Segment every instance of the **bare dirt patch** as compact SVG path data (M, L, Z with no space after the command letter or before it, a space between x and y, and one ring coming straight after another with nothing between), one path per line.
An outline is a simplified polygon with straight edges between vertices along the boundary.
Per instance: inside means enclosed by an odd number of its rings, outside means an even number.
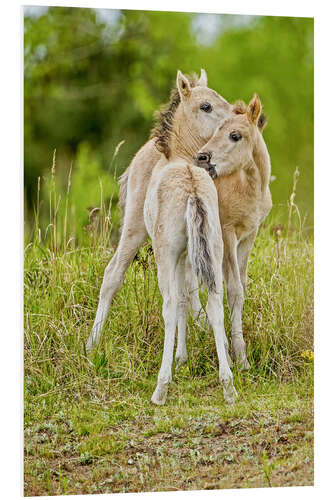
M26 452L25 495L31 495L127 492L238 488L313 485L313 417L310 409L305 415L298 416L289 411L280 412L277 417L263 413L253 413L252 418L231 420L211 419L208 424L204 417L190 418L183 427L176 426L160 433L149 417L127 422L98 435L84 438L71 434L71 440L64 445L58 442L58 449L52 451L45 432L39 433L38 446L34 451ZM101 441L114 444L109 451L98 455L95 444ZM86 452L81 451L85 443Z

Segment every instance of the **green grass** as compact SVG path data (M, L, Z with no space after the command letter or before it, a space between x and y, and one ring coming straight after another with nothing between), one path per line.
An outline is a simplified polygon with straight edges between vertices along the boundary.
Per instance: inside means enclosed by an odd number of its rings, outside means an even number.
M55 193L51 193L50 229L45 240L38 230L38 216L34 240L25 247L25 495L37 495L204 489L304 485L313 485L313 361L302 353L313 350L313 238L301 229L291 205L289 227L278 225L286 214L273 213L261 228L250 257L248 285L243 318L244 332L251 369L247 374L233 370L239 398L234 406L226 406L218 380L217 361L213 335L210 329L189 319L188 326L189 361L174 376L165 407L158 408L150 403L161 361L163 344L163 322L161 316L161 298L157 284L155 264L149 243L141 249L127 273L124 285L114 300L97 352L87 358L85 344L92 326L104 269L115 249L110 245L111 220L101 208L101 223L87 231L84 244L77 246L74 241L59 241L57 230L64 222L51 207L58 203ZM226 330L230 336L229 315L226 307Z

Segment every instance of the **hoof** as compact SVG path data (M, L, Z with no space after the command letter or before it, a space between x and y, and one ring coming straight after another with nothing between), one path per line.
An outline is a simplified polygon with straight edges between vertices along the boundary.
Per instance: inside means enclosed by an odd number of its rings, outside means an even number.
M247 359L245 342L244 342L243 338L238 338L240 337L235 335L232 339L232 351L234 355L235 360L237 364L240 368L242 370L246 370L250 369L250 365Z
M177 356L177 353L175 358L176 364L175 369L177 370L187 362L188 357L186 356Z
M94 332L93 330L92 332L88 339L86 343L86 349L87 353L90 352L97 347L98 343L98 338L95 337Z
M157 405L161 406L165 404L167 396L168 388L168 384L164 384L162 385L158 385L155 390L151 398L151 402Z
M233 384L232 378L231 380L230 380L226 382L222 382L223 386L223 392L225 400L227 404L234 404L236 399L238 396L238 394Z
M165 398L162 400L157 399L154 395L153 395L151 399L151 402L156 405L161 406L163 406L165 404L166 398Z
M249 370L251 367L246 356L246 355L239 353L236 359L237 366L243 371Z
M92 342L88 340L88 342L86 344L86 352L89 353L93 350L94 346Z
M241 370L245 371L250 369L251 367L246 357L239 363Z

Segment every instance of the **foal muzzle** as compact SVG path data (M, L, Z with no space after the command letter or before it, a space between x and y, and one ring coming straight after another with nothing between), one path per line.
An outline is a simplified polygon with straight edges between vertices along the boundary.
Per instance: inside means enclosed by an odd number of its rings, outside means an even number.
M214 180L217 176L216 169L215 171L216 164L212 163L211 164L212 153L210 152L200 152L196 155L195 160L195 162L197 166L205 169Z

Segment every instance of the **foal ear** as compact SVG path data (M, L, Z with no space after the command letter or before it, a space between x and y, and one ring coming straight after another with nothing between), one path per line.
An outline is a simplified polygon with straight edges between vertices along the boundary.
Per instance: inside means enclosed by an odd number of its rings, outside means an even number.
M183 73L179 70L178 69L177 76L177 86L180 96L186 98L190 96L191 90L190 83L186 76L182 74Z
M247 115L248 119L252 124L257 125L258 123L259 117L261 113L262 109L261 101L260 100L257 94L255 93L247 108Z
M198 81L198 85L203 87L207 87L208 84L208 80L206 71L203 69L201 69L201 73L200 77Z

